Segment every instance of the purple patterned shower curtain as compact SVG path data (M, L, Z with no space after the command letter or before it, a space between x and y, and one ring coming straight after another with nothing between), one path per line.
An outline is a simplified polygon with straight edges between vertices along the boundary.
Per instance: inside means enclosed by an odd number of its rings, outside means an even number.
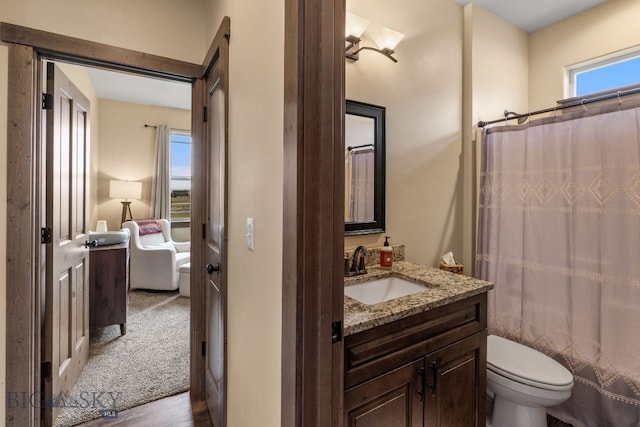
M350 211L348 217L350 221L361 222L373 221L374 217L374 201L375 195L374 188L375 150L371 147L351 150L349 154L351 160L349 169L351 178L349 196L350 194L349 207Z
M573 372L575 385L571 399L547 412L575 426L640 427L640 100L629 100L536 120L527 125L490 128L484 135L480 170L477 269L479 278L495 282L495 289L489 293L489 333L511 338L549 355Z

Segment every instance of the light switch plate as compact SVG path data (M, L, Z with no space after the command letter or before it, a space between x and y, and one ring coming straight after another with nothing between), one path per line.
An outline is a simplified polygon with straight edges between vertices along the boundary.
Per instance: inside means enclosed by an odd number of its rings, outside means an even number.
M247 218L247 235L246 233L247 241L247 245L248 249L253 250L254 250L254 219L252 218Z

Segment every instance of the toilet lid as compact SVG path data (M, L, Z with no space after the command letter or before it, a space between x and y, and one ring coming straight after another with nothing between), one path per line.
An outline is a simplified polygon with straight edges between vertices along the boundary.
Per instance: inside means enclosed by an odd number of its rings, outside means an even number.
M514 380L542 388L546 386L558 387L573 385L573 376L565 367L549 357L533 349L501 337L489 335L487 339L487 362L488 368L498 374Z

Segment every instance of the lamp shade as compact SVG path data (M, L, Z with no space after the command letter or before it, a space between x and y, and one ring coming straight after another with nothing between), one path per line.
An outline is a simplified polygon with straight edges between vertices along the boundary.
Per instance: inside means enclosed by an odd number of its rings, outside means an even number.
M360 38L368 26L370 21L362 17L346 11L346 23L345 27L346 31L346 36L354 36Z
M142 195L142 182L130 181L110 180L109 193L110 198L129 200L127 199L141 199Z
M380 49L385 49L394 50L396 47L405 36L404 34L394 30L384 27L378 27L368 32L373 41L377 44Z

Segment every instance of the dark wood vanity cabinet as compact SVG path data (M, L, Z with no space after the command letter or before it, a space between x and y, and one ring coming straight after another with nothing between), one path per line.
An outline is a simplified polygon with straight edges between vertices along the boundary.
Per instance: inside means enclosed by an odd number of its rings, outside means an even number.
M423 360L419 360L381 375L346 391L344 399L345 415L344 427L386 427L390 426L399 427L422 427L424 416L422 408L423 404L421 396L416 392L421 386L422 381L420 375L424 368Z
M349 336L345 337L345 427L409 426L448 427L485 426L486 370L486 293L476 296Z
M129 277L129 249L128 242L115 245L95 247L90 248L90 291L89 322L91 328L102 327L119 323L122 336L126 334L126 328L128 305Z
M425 398L425 426L442 427L449 427L486 426L486 332L481 332L457 342L429 355L425 359L427 378L427 388Z

